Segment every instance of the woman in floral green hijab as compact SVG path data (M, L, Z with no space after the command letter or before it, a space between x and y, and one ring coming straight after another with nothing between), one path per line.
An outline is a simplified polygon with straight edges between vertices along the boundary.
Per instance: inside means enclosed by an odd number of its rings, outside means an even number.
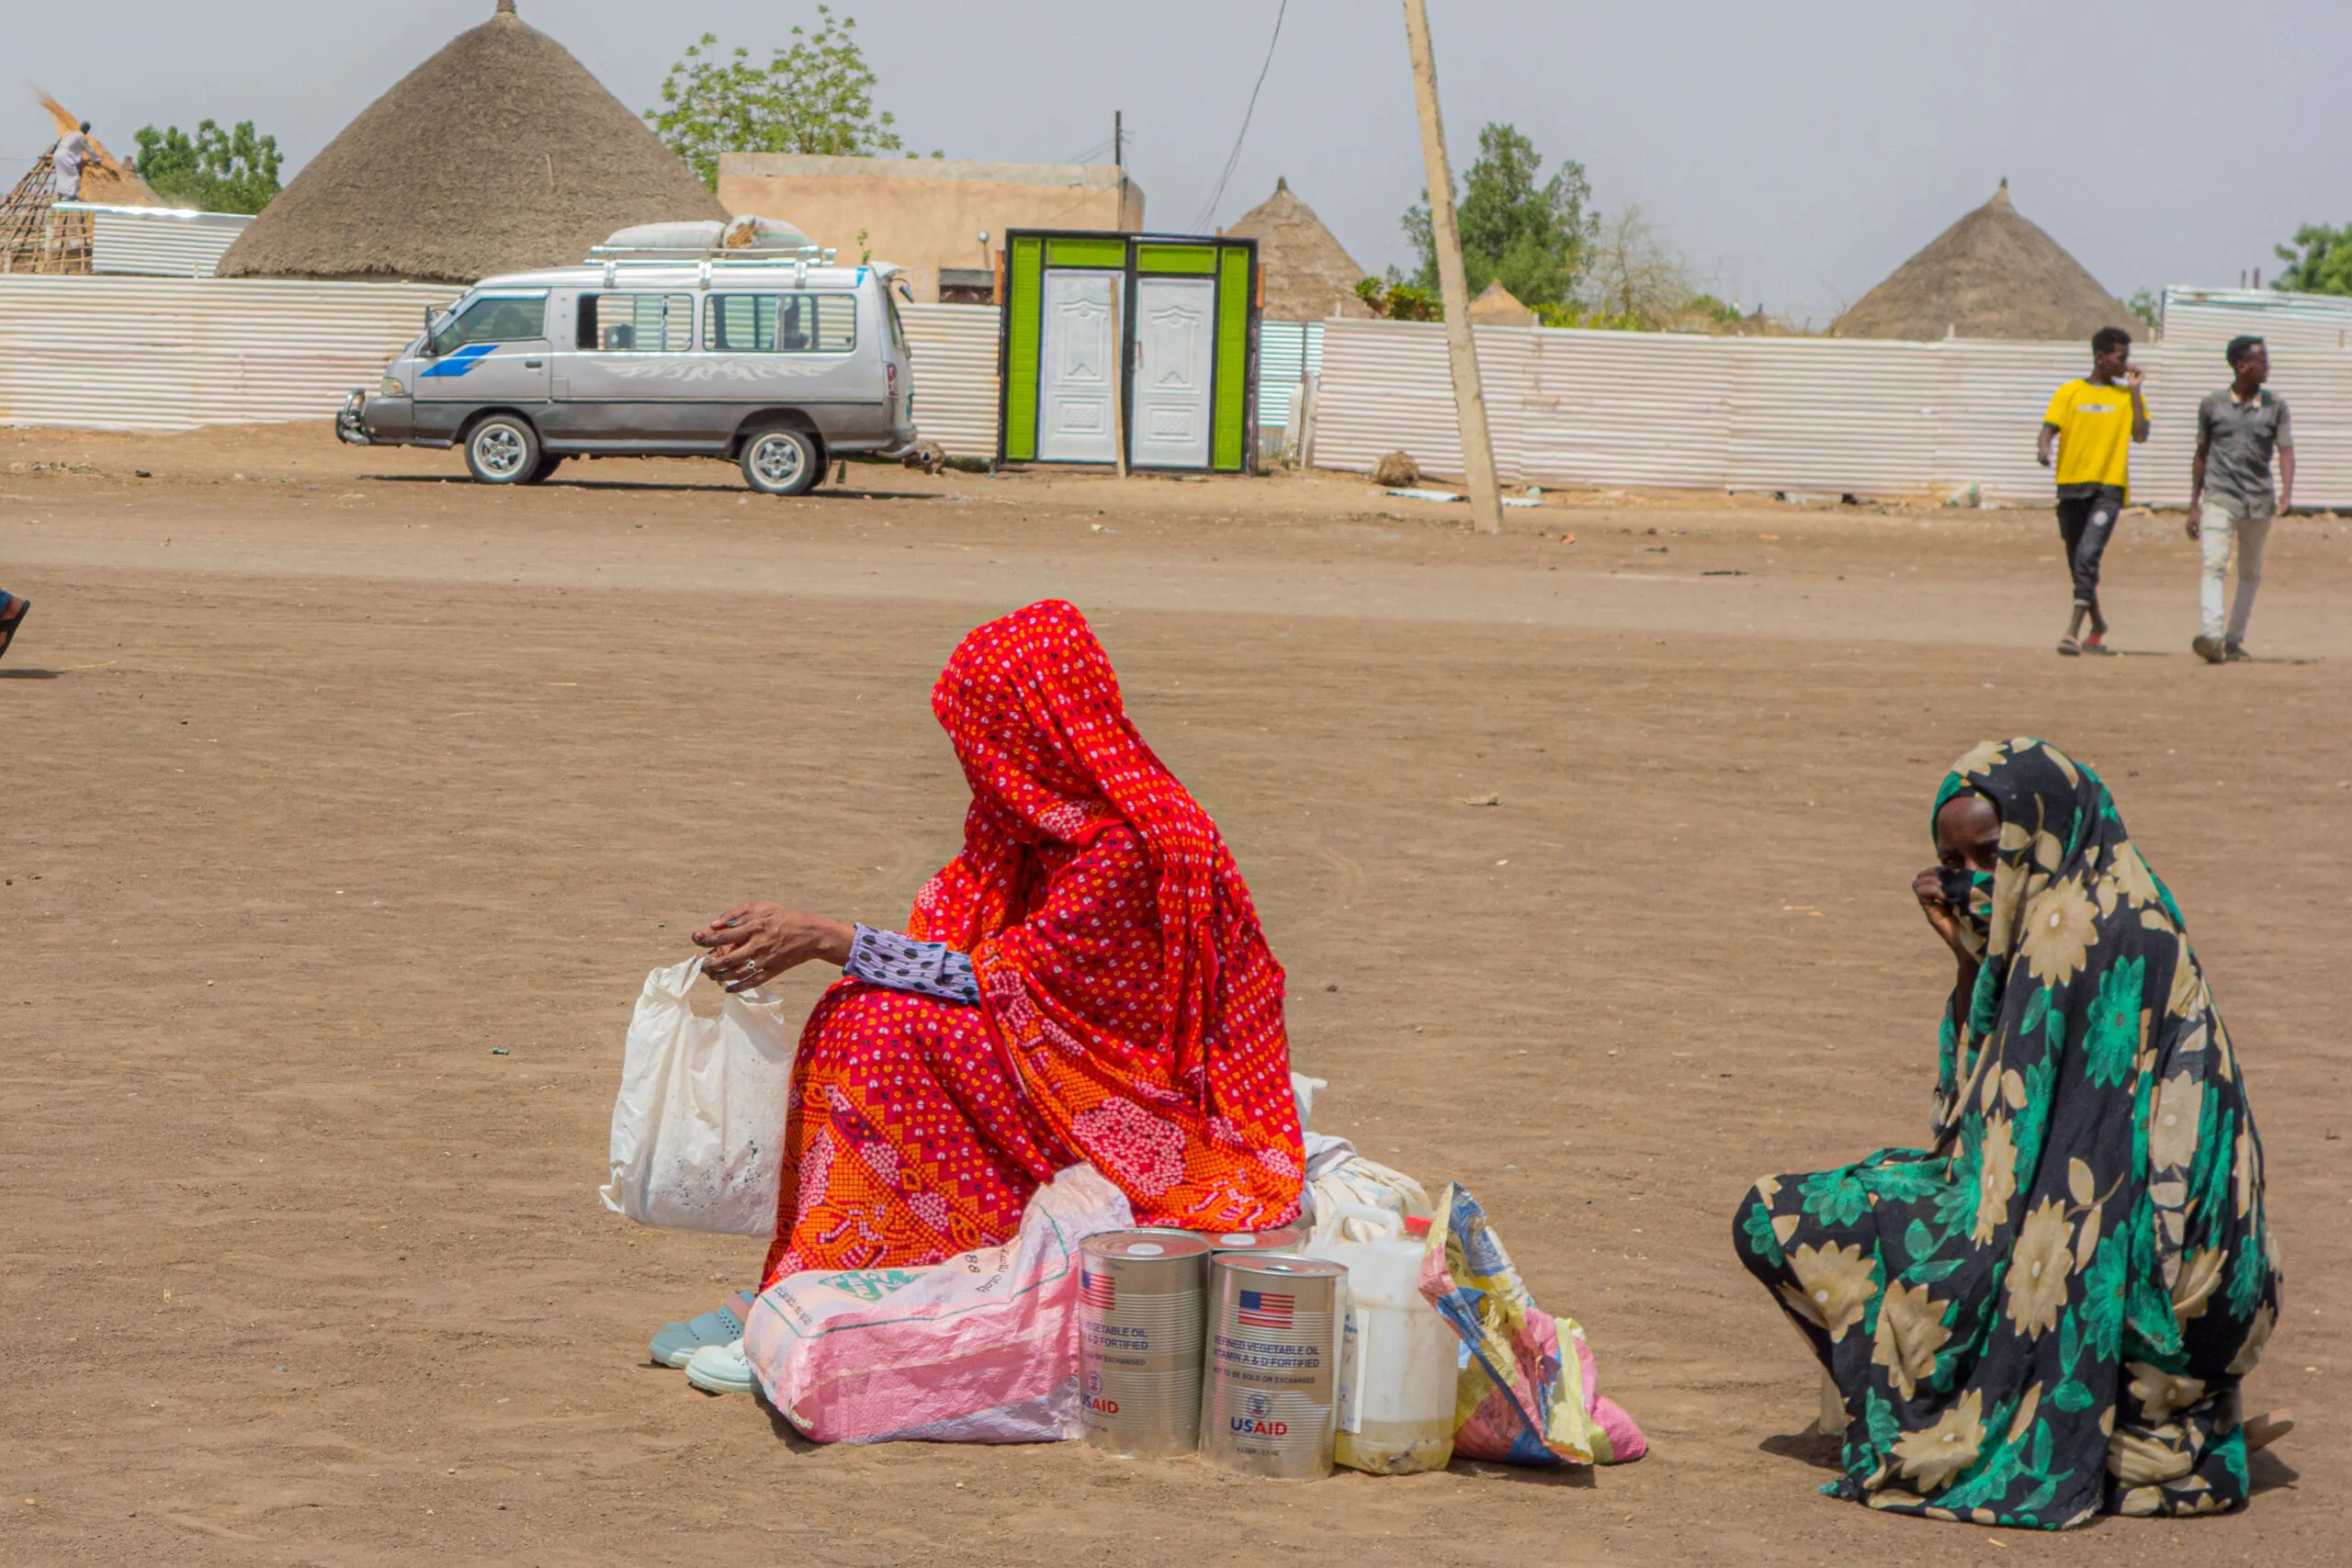
M1844 1476L1825 1490L1884 1510L2012 1526L2065 1529L2103 1511L2131 1515L2204 1513L2240 1506L2247 1496L2247 1451L2280 1430L2241 1424L2237 1389L2276 1324L2280 1277L2265 1223L2261 1155L2238 1066L2171 896L2138 852L2100 779L2044 742L1984 743L1959 762L1938 796L1933 822L1942 865L1916 885L1924 908L1960 959L1960 979L1946 1014L1930 1148L1881 1150L1858 1166L1758 1182L1735 1223L1735 1247L1810 1341L1845 1404Z

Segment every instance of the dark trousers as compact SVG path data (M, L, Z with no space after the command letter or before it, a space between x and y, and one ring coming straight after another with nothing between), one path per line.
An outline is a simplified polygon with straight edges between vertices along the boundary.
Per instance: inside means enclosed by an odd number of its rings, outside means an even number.
M2061 498L2056 503L2057 519L2070 565L2075 605L2097 610L2100 563L2121 508L2121 499L2111 492L2106 491L2080 499Z

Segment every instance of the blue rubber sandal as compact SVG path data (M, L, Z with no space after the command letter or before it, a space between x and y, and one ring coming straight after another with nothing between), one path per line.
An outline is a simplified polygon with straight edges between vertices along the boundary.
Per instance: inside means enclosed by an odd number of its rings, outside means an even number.
M724 1346L743 1337L754 1292L737 1292L713 1312L702 1314L689 1321L666 1323L649 1343L649 1351L653 1362L673 1369L684 1369L696 1350L707 1346Z
M741 1339L721 1346L706 1346L695 1353L685 1368L686 1381L696 1389L711 1394L752 1393L757 1386L756 1377L746 1358Z

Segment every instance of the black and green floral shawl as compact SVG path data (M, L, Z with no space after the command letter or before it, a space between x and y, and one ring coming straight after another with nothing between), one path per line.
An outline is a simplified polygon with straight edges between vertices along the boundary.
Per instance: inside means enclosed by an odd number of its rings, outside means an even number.
M1936 804L1970 790L1990 800L2003 823L1981 966L1970 995L1954 995L1945 1019L1931 1148L1881 1150L1855 1167L1761 1180L1735 1222L1736 1248L1812 1342L1845 1400L1844 1476L1825 1490L1884 1510L2012 1526L2066 1528L2102 1511L2136 1515L2211 1512L2242 1505L2248 1484L2236 1390L2277 1321L2279 1274L2264 1220L2261 1155L2237 1064L2171 897L2137 851L2100 779L2046 743L2026 739L1982 745L1958 762Z

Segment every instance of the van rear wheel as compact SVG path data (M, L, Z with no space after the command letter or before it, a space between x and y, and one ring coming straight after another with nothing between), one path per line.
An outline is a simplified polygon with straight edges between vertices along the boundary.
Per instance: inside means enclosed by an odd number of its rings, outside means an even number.
M537 434L526 420L509 414L493 414L478 422L468 433L465 446L466 460L472 477L479 482L502 486L535 481L541 456Z
M814 441L804 432L784 426L756 431L747 437L741 451L741 468L749 486L757 491L775 496L798 496L814 487L822 470Z

